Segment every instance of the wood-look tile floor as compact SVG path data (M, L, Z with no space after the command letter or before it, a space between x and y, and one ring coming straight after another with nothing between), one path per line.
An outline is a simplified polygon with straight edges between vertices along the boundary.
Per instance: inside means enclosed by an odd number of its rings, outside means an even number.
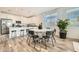
M37 45L36 48L33 48L33 43L31 43L30 47L27 43L27 41L26 37L21 37L13 39L10 39L6 36L8 35L0 35L0 52L73 52L74 51L73 47L72 42L71 40L67 39L64 40L57 37L55 37L56 39L56 43L53 44L55 44L54 48L51 43L46 44L48 45L47 49L45 49L45 46L41 44L42 45Z

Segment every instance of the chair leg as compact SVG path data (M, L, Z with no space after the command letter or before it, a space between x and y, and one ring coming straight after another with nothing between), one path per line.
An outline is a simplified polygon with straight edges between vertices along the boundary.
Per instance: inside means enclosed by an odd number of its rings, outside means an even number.
M56 41L54 35L52 36L51 40L52 40L52 44L54 46L54 42L56 43ZM54 38L52 39L52 38ZM54 42L53 41L54 40Z
M28 42L28 37L27 35L26 42L27 44Z
M51 39L52 43L52 44L54 48L54 43L52 37Z
M41 50L41 42L39 43L40 45L39 44L40 47L40 52Z
M34 42L34 49L36 45L36 44L35 40L33 40Z
M27 40L29 47L30 45L30 38L28 36Z
M45 38L45 49L47 49L47 42Z
M55 37L53 35L53 38L56 44L56 42Z
M39 43L40 50L41 52L41 41L42 43L41 39L37 42Z
M30 46L30 39L28 45Z

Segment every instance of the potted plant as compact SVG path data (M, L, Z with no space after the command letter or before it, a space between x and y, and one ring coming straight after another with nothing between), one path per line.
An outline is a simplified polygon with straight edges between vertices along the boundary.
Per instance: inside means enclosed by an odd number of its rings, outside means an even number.
M39 24L38 29L42 29L42 24L43 23Z
M69 24L69 19L62 20L60 18L57 24L58 28L59 26L60 33L59 31L60 38L65 39L67 34L67 27Z

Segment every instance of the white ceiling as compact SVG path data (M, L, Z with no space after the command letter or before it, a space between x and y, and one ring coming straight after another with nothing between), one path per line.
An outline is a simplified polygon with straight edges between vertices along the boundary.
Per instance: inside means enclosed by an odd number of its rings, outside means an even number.
M31 17L42 13L45 12L56 9L56 7L0 7L0 12L5 13L16 15L21 16L27 17Z

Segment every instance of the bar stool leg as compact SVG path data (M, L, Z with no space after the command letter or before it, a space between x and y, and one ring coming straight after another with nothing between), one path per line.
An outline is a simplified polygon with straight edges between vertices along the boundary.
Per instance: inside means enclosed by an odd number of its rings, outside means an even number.
M30 47L30 39L32 38L28 38L28 44Z
M36 46L36 42L33 37L34 45L34 49Z

